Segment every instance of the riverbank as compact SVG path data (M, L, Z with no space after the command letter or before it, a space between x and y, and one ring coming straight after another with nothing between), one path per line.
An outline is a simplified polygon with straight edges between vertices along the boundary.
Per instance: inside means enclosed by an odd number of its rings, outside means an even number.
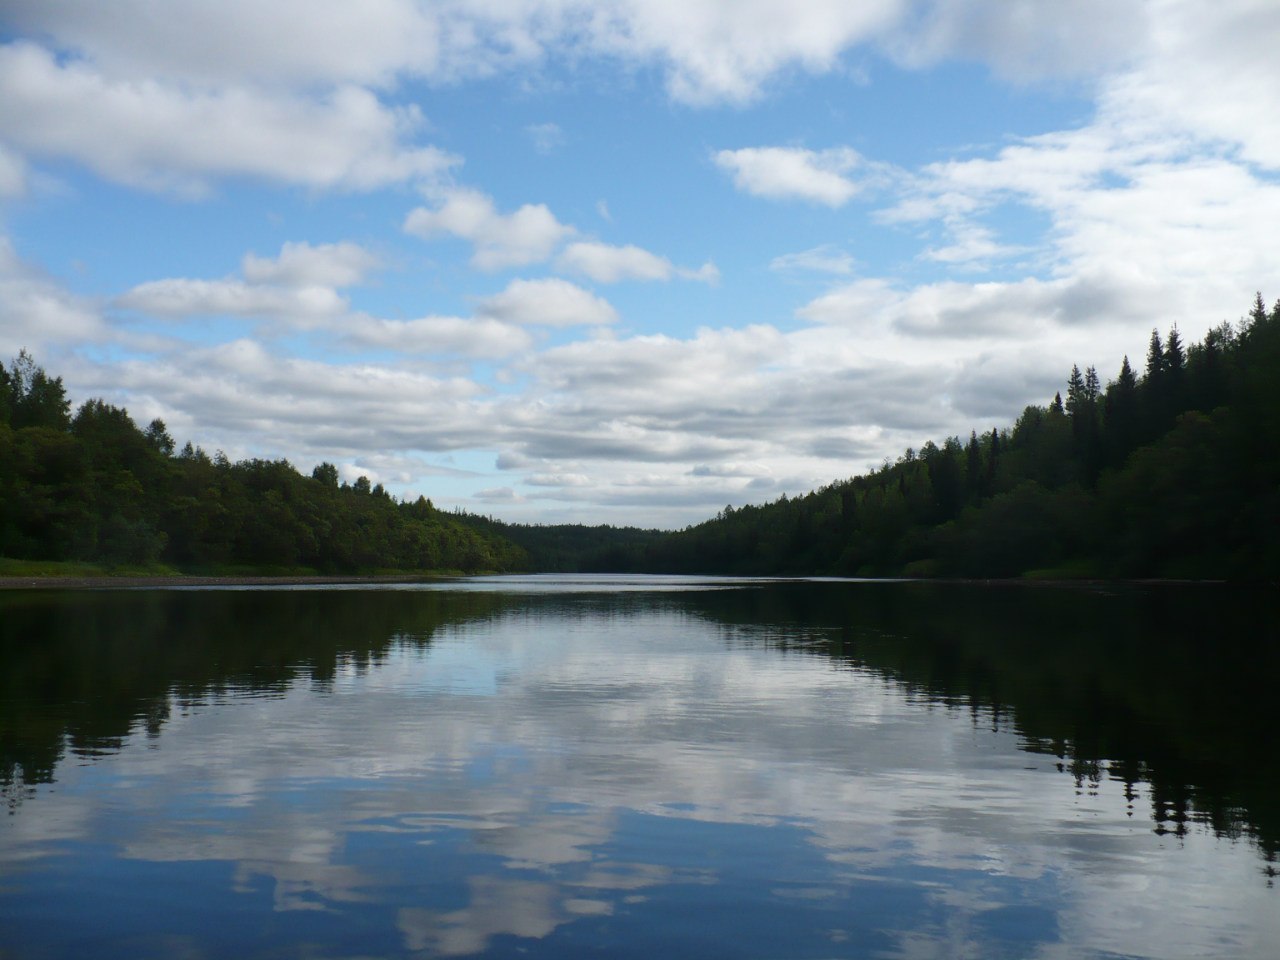
M323 575L242 576L149 575L31 576L0 576L0 590L13 589L99 589L155 587L256 586L276 586L348 584L423 583L450 579L461 574L400 574L396 575Z

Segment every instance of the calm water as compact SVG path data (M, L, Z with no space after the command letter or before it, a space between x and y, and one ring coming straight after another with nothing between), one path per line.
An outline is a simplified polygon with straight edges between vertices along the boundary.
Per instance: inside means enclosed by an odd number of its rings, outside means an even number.
M1280 893L1273 881L1280 842L1280 753L1273 738L1279 657L1275 596L1213 588L1080 589L879 583L764 583L642 578L502 578L414 588L178 590L0 594L0 957L608 957L612 958L1275 957L1280 949Z

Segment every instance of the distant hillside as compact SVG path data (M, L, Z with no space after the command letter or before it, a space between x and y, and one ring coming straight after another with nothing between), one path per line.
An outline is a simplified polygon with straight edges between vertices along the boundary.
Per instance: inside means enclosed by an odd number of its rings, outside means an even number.
M1104 388L1095 369L1072 369L1065 390L1045 406L1028 406L1012 427L907 450L897 462L799 497L725 511L703 523L675 533L605 526L508 524L491 518L437 511L428 499L401 503L363 477L348 486L328 462L303 477L287 461L230 461L187 444L179 452L161 420L140 429L124 409L91 399L72 416L60 378L49 377L25 352L0 372L0 558L95 561L123 565L166 564L187 570L236 568L346 573L378 570L715 573L760 575L1150 577L1275 579L1280 572L1280 303L1268 312L1260 294L1246 320L1212 329L1201 342L1185 346L1175 326L1163 339L1154 329L1143 368L1135 371L1126 357Z
M1163 338L1153 330L1144 368L1135 372L1126 357L1104 388L1095 370L1072 368L1065 393L1046 406L1028 406L1011 428L907 451L893 464L796 498L724 511L713 519L648 545L632 558L632 568L672 572L1007 577L1018 575L1270 579L1280 575L1280 300L1269 312L1259 294L1246 320L1212 329L1201 342L1184 347L1176 327Z
M551 525L511 524L489 517L460 513L453 515L462 523L489 536L510 541L526 552L530 569L540 572L575 572L592 573L637 571L646 555L671 534L663 531L605 525L591 526L573 524Z
M188 443L179 451L160 419L140 430L125 410L96 399L85 402L72 416L60 378L51 377L24 352L0 373L0 558L36 561L87 561L113 566L152 567L160 563L187 571L254 572L494 571L528 567L527 555L508 541L483 533L434 508L430 501L398 502L363 476L353 484L340 483L336 467L325 462L305 477L286 461L249 460L233 463L220 453L212 457Z

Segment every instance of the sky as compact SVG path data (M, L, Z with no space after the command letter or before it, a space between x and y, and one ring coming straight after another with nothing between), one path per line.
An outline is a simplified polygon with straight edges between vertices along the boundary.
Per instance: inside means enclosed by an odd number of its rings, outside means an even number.
M95 396L126 407L141 426L160 416L175 439L238 458L286 458L305 473L324 460L404 495L511 521L609 523L679 529L733 505L767 502L861 473L926 442L1012 424L1027 403L1048 403L1075 363L1113 379L1125 354L1140 366L1152 328L1178 327L1186 342L1247 312L1255 292L1280 296L1274 225L1280 221L1280 4L1272 0L950 0L367 0L359 5L333 0L7 0L0 8L0 358L28 349L78 403Z

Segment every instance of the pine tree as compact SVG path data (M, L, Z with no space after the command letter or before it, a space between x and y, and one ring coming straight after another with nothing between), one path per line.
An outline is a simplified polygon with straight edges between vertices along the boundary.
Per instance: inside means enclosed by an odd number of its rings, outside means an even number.
M1182 372L1185 366L1185 354L1181 344L1181 338L1176 324L1170 331L1163 355L1163 369L1171 375L1176 376Z
M1165 366L1163 345L1158 330L1154 329L1152 331L1146 363L1145 382L1148 386L1153 388L1161 381Z
M1085 397L1088 403L1092 404L1100 397L1100 382L1095 366L1092 365L1087 368L1085 375L1084 387Z
M971 431L970 439L966 447L966 474L965 479L966 495L969 500L975 500L981 495L982 478L981 451L976 431Z
M1255 296L1255 300L1249 315L1251 326L1258 326L1266 323L1268 316L1264 300L1261 292L1257 292ZM1277 306L1280 306L1280 301L1277 301Z
M1074 418L1081 413L1086 402L1085 383L1077 364L1073 366L1068 381L1068 387L1065 407L1066 413Z

